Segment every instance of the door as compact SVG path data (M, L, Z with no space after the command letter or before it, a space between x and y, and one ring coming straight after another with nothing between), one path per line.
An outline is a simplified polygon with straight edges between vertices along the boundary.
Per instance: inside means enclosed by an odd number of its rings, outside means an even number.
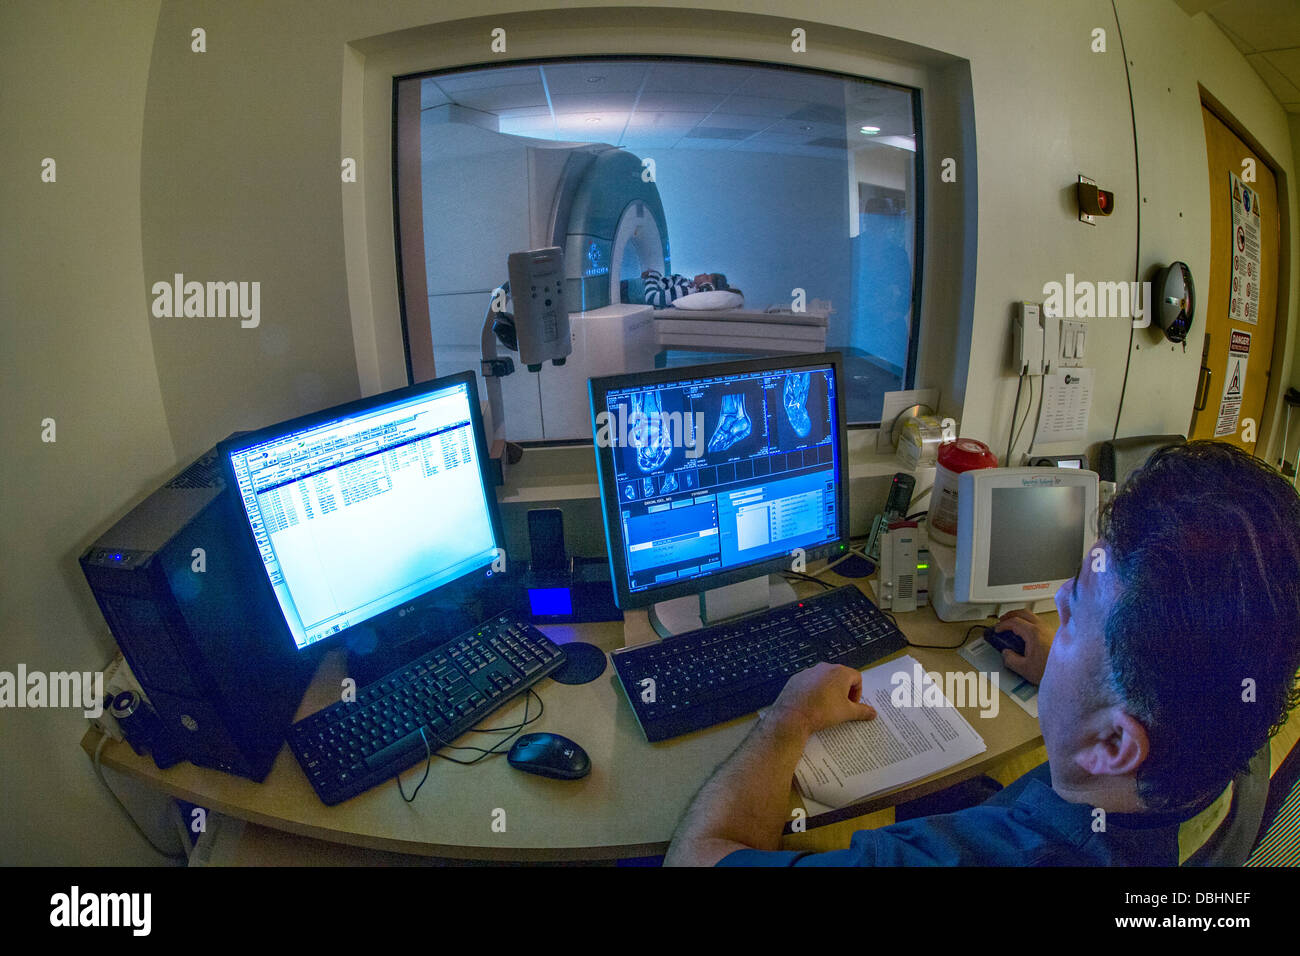
M1211 206L1211 267L1204 289L1198 280L1199 311L1204 317L1207 340L1203 351L1201 375L1188 436L1192 438L1218 438L1254 453L1267 390L1273 346L1278 289L1279 223L1276 177L1263 160L1203 104L1202 111L1207 144ZM1250 442L1245 441L1244 426L1248 418L1256 424ZM1253 255L1255 229L1258 237L1258 266ZM1253 164L1254 182L1241 181ZM1234 204L1239 215L1234 223Z

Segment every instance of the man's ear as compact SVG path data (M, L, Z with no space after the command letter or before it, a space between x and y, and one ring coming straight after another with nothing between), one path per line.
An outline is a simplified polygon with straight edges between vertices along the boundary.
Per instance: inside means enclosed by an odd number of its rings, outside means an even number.
M1138 720L1117 705L1100 712L1096 718L1097 731L1091 743L1075 755L1075 762L1092 776L1120 776L1135 775L1149 755L1149 739L1145 728Z

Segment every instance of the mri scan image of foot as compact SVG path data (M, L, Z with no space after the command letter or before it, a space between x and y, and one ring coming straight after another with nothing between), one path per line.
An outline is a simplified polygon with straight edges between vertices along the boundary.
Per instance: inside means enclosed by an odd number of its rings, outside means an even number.
M811 421L806 408L811 373L805 372L800 374L791 374L786 376L784 387L784 405L787 419L800 437L807 437L811 429Z
M636 447L636 462L642 473L652 473L666 465L672 453L671 431L664 419L661 399L656 391L634 394L631 401L630 443Z
M752 423L746 412L743 393L723 395L721 406L721 416L708 445L708 451L714 452L728 449L749 435L752 429Z
M675 472L669 474L663 478L660 490L660 494L667 494L678 490L678 480Z

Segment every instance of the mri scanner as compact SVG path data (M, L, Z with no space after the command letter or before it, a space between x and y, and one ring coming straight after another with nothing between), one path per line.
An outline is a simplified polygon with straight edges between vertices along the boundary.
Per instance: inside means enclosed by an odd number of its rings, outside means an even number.
M440 373L479 367L489 345L484 312L494 290L503 283L509 253L558 245L565 253L565 296L570 310L572 352L563 366L545 365L539 374L518 368L514 374L485 381L491 408L490 434L516 441L590 438L587 378L653 368L656 353L667 347L712 351L821 351L825 343L825 316L771 316L750 312L742 324L725 321L733 316L690 314L621 302L621 284L651 269L672 273L667 223L658 187L635 154L609 144L557 142L497 132L495 116L446 105L421 114L422 194L430 312L436 363ZM746 327L758 337L746 345Z

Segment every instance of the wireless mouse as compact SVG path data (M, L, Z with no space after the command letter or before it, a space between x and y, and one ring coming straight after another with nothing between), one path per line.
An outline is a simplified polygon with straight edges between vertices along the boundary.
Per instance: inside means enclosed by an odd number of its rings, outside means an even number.
M983 636L990 645L999 651L1009 649L1023 656L1025 648L1024 640L1020 636L1009 630L999 632L993 627L987 627Z
M530 733L522 736L514 743L507 755L508 764L517 769L555 779L573 780L584 777L590 772L591 764L587 753L577 744L564 736L548 733Z

